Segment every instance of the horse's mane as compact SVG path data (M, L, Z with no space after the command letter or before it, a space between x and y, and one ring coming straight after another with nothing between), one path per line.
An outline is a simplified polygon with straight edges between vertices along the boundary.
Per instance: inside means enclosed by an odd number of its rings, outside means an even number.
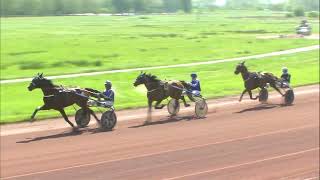
M160 81L160 79L157 79L159 78L155 75L150 74L146 74L146 78L147 76L150 80L155 81Z
M244 69L248 72L249 72L249 71L248 67L243 64L244 65L242 65Z
M53 84L52 80L45 78L40 78L41 81L45 83L44 84L47 86L50 86L57 87L57 86Z

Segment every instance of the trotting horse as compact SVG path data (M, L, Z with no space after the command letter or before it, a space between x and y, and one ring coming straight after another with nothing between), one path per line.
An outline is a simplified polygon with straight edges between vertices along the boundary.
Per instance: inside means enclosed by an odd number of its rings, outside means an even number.
M251 100L255 100L260 97L258 96L257 95L254 99L252 96L252 92L251 91L257 88L263 89L267 88L267 83L278 92L283 96L285 96L284 95L277 86L276 84L281 80L279 79L271 73L265 73L249 72L246 66L244 61L237 65L235 70L234 72L236 75L240 73L241 73L244 83L245 88L240 97L239 101L241 101L243 97L243 96L247 91Z
M81 95L81 91L79 94L75 89L64 89L63 87L54 85L51 80L47 79L43 77L43 73L39 74L38 72L38 75L33 78L28 88L29 91L39 88L42 90L44 96L43 99L44 105L37 107L31 117L31 121L32 123L35 119L34 118L37 112L41 110L48 110L53 109L59 111L67 123L75 130L77 129L72 122L70 122L64 110L64 108L70 106L74 104L76 104L82 108L84 109L84 113L88 112L94 116L97 121L99 121L97 117L94 113L87 105L88 97L83 95Z
M180 81L173 81L165 82L158 79L157 76L141 72L141 73L136 79L133 85L135 86L135 87L139 85L144 84L148 92L147 91L148 105L148 117L146 123L151 120L152 102L156 101L155 107L153 108L157 109L161 109L165 106L164 104L160 105L163 100L168 98L169 96L177 101L180 99L184 100L183 101L185 106L189 106L188 105L185 100L184 96L182 96L183 90L185 89L184 82Z

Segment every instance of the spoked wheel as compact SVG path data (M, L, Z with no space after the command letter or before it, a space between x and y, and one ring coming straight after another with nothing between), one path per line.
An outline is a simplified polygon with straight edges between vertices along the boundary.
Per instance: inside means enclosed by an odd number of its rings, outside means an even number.
M115 126L117 122L117 118L115 113L113 112L115 111L107 111L103 113L101 117L101 128L106 131L111 131Z
M180 109L180 105L179 101L175 99L172 99L168 102L167 107L168 111L170 115L174 116L178 114Z
M268 98L268 90L265 88L261 89L261 91L259 93L259 101L263 103L267 102Z
M284 96L284 99L285 105L291 105L293 103L294 99L294 93L292 89L288 89L290 90L287 90Z
M75 119L76 123L80 128L84 128L85 127L89 124L90 120L90 114L88 110L81 109L77 110L77 111L75 115Z
M204 118L206 115L208 111L208 107L206 101L204 99L200 99L202 100L196 101L195 108L195 113L197 118Z

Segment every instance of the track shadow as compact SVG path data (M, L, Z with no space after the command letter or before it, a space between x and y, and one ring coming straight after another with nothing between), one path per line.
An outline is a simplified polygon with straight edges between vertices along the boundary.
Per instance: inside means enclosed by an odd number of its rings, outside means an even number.
M65 132L61 133L52 135L44 136L33 138L27 138L27 140L19 141L15 142L18 143L28 143L36 141L46 140L49 139L53 139L67 137L81 135L83 132L83 130L77 130L79 131L75 131Z
M193 116L170 116L169 119L165 120L161 120L152 122L146 123L139 125L128 127L129 128L137 128L149 126L158 125L164 124L177 122L183 120L191 120L196 118L192 115Z
M99 127L95 128L85 127L86 128L82 128L75 131L69 131L57 134L52 135L44 136L33 138L26 138L26 140L20 141L15 142L18 143L28 143L36 141L46 140L51 139L55 139L59 138L75 136L80 135L86 134L87 135L100 133L104 133L113 132L111 131L103 130Z
M88 130L88 132L92 133L90 134L104 133L112 132L114 130L104 130L99 127L97 128L96 128Z
M264 104L257 106L250 108L248 108L234 113L243 113L253 111L258 111L271 109L279 107L283 107L283 105L277 104Z

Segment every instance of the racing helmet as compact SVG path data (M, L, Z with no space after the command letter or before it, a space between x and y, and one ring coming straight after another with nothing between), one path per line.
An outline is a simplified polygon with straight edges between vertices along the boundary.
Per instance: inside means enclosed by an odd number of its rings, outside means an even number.
M288 73L288 68L287 67L283 67L282 70L283 73Z
M197 74L195 73L191 73L191 77L193 78L197 78Z
M105 80L105 84L104 82L105 86L110 85L108 86L112 87L112 85L111 81L107 80L106 82Z

